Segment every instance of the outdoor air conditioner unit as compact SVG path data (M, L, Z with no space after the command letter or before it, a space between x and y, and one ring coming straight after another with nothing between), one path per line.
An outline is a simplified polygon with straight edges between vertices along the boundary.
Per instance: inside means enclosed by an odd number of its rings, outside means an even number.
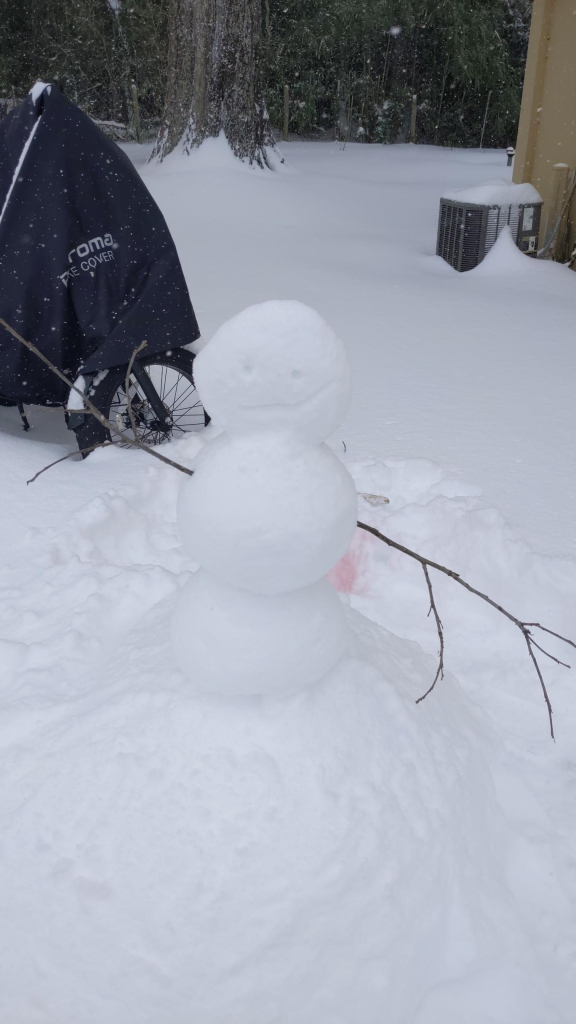
M482 261L504 228L509 225L514 240L521 251L535 255L537 251L542 204L541 197L531 185L515 185L497 182L449 194L441 199L436 252L459 272L473 269Z

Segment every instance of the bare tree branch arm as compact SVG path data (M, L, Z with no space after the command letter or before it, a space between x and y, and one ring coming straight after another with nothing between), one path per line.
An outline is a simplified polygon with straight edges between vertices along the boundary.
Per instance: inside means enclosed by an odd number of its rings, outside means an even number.
M537 623L530 623L524 622L505 609L491 598L468 583L456 572L417 553L388 537L375 528L358 521L358 527L373 535L384 543L419 562L424 568L431 601L431 610L438 616L431 592L431 586L427 569L431 567L448 576L471 593L483 600L498 611L516 625L523 635L528 648L529 655L534 665L540 684L547 708L551 735L554 740L554 733L552 717L553 711L545 683L537 660L534 651L535 647L558 664L568 668L570 667L542 648L533 638L530 628L538 628L554 636L558 639L576 648L575 642ZM435 680L427 693L432 690L443 669L443 657L444 649L442 640L440 653L441 661Z

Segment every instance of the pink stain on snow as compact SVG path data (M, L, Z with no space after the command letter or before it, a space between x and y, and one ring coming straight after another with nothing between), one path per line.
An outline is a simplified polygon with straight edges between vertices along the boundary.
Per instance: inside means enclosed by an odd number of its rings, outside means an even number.
M327 575L330 582L338 592L359 595L367 595L370 591L370 575L369 571L370 555L370 550L375 544L374 539L364 531L357 529L349 550Z

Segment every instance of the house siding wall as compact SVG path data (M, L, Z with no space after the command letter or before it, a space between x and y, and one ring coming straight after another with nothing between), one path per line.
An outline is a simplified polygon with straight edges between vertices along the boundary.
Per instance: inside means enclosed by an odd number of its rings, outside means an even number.
M549 254L567 260L576 242L576 191L566 209L567 201L576 180L576 0L534 0L531 29L513 177L516 182L530 181L538 190L544 200L540 245L546 243L554 229L561 211L565 212L558 235Z

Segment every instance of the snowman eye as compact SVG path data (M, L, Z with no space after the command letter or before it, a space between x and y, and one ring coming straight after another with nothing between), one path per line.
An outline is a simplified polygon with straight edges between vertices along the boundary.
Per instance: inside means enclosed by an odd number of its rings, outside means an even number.
M293 369L291 372L291 376L293 379L297 379L301 378L302 375L302 371L297 369Z
M253 371L253 367L252 364L245 364L242 368L244 376L248 377L252 375Z

